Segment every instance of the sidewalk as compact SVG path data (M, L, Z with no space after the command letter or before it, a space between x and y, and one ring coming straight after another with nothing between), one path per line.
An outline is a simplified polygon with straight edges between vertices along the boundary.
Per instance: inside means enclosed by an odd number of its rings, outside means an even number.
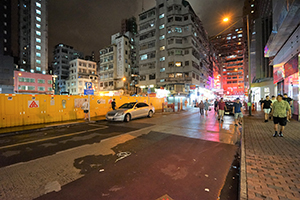
M244 116L244 130L242 142L241 167L241 188L240 199L254 200L258 199L277 200L293 200L300 199L300 122L293 120L289 123L288 123L284 132L284 137L272 137L274 132L273 125L273 120L266 123L263 122L263 112L257 112L252 116Z

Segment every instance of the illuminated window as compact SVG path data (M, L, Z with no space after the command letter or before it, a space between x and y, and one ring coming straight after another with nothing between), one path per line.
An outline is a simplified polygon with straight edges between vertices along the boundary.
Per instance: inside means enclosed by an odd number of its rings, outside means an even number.
M40 17L36 17L36 19L37 21L41 22L41 18Z
M225 38L228 40L229 40L232 38L230 37Z
M145 55L141 55L141 60L146 60L148 56L146 55L148 54L143 54Z
M41 67L36 67L36 71L41 71Z
M36 42L41 43L41 39L40 38L36 38Z
M159 14L159 19L165 18L163 17L165 16L163 12L160 16Z
M36 56L39 57L41 57L41 53L36 52Z
M254 4L251 4L251 7L254 7Z
M41 4L37 2L36 1L36 6L40 8L41 8Z
M166 26L163 24L159 26L159 29L162 29Z
M41 11L37 9L36 8L36 13L40 15L41 15Z
M36 31L36 34L39 36L41 36L41 32L40 31Z
M252 10L251 13L254 13L254 10Z
M242 34L239 34L238 37L242 37Z
M37 45L36 44L36 49L39 50L41 50L41 46Z
M165 38L165 35L162 35L158 38L161 40Z
M161 57L160 60L161 61L165 61L165 57Z
M182 63L181 62L177 62L176 61L175 66L180 67L182 66Z
M165 70L165 68L161 68L160 71L160 72L164 72Z
M161 51L165 50L165 46L163 46L161 47L160 48Z
M41 60L36 60L36 63L41 64Z

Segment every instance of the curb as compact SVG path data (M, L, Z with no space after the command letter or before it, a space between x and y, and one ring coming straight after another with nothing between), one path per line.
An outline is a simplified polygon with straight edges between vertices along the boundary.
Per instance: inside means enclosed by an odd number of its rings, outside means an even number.
M243 122L242 126L243 130L242 129L241 146L241 155L240 172L241 176L240 177L240 200L247 200L247 179L246 174L247 176L246 165L246 160L245 143L245 116Z

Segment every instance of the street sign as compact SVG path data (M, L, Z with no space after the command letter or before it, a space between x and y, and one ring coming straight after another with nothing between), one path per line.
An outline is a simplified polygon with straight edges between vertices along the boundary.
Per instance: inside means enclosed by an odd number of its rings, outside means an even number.
M94 90L84 90L84 95L94 95Z
M86 82L85 85L87 90L93 89L92 88L92 82Z
M28 108L38 108L39 106L39 101L28 101Z

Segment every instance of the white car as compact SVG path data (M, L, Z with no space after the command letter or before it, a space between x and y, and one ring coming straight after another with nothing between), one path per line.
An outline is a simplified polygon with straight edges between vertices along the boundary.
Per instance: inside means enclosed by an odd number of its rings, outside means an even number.
M110 111L106 114L106 120L113 121L123 121L128 122L133 119L143 117L147 117L151 118L155 112L155 108L151 105L141 102L129 102L131 103L126 103L121 106L116 110Z

